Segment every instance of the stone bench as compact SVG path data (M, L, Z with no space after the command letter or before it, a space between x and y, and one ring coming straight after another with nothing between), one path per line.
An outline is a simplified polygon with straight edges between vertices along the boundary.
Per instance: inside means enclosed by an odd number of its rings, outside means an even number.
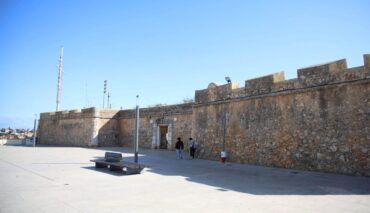
M127 174L140 174L142 170L146 167L150 167L149 166L142 164L130 162L123 161L122 159L122 155L123 154L119 153L106 152L104 158L90 160L91 162L95 162L95 167L98 168L108 168L112 171L123 171Z

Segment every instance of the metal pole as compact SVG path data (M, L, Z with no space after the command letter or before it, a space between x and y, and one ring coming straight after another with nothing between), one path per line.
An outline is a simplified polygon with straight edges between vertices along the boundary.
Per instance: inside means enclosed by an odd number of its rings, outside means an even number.
M137 95L136 98L137 98L136 113L136 118L135 122L136 126L135 125L136 130L135 139L135 163L138 163L138 153L139 145L138 147L139 139L139 106L138 101L139 95Z
M34 132L33 137L33 147L35 147L36 143L36 134L37 120L37 113L35 116L34 125L33 134Z
M227 121L226 103L226 102L225 98L224 100L225 102L223 104L223 135L222 147L222 151L226 151L225 149L226 137ZM231 98L231 90L232 90L231 85L231 81L230 77L225 77L226 80L228 85L228 90L230 90L228 93L228 95L227 99L230 98Z
M56 111L59 111L60 107L61 92L62 86L62 82L63 66L63 47L61 47L61 52L59 62L58 69L58 73L57 90L57 94L56 107Z
M104 84L103 99L103 107L102 107L104 110L105 106L105 98L107 90L107 80L104 80Z
M223 111L224 116L222 117L224 117L223 120L223 140L222 147L222 151L225 151L225 146L226 140L225 142L226 138L226 111L225 102L224 104L223 109L224 113Z
M103 103L102 107L104 110L105 100L105 94L103 92Z
M107 108L110 108L110 94L108 91L107 98L108 96L107 103Z

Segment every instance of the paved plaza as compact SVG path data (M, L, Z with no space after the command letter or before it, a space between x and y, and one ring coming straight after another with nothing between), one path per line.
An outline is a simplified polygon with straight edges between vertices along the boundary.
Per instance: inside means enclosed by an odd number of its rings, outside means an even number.
M196 159L192 160L187 157L182 160L177 160L173 151L159 150L140 150L139 162L151 165L151 168L147 168L139 175L126 175L122 172L112 172L107 169L96 169L90 159L104 156L104 151L115 151L122 152L125 160L133 161L132 149L124 148L99 148L95 149L72 147L44 147L0 146L0 213L23 212L172 212L351 212L370 212L370 178L341 175L245 165L231 163L223 164L219 162Z

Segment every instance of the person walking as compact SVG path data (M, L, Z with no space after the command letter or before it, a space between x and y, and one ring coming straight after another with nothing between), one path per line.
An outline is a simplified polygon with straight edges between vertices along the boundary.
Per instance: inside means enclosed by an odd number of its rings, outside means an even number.
M181 137L179 137L178 136L177 141L175 145L177 157L177 159L181 159L183 158L182 153L184 148L184 144L182 140L181 142Z
M189 139L190 155L193 159L195 158L195 154L197 146L197 142L190 137Z

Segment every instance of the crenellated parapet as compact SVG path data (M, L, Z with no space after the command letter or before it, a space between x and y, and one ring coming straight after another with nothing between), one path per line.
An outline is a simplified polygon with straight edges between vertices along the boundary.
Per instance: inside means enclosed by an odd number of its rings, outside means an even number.
M183 115L188 114L192 114L192 107L194 103L186 103L184 104L168 105L155 107L145 108L140 108L140 116L141 118L148 117L148 118L162 116L167 116L183 114ZM121 110L119 113L119 117L120 119L129 118L135 118L135 113L137 112L133 109L129 109L125 110Z
M363 55L364 61L364 69L367 69L367 71L370 71L370 54L365 54Z
M250 97L275 93L290 90L295 90L314 87L346 82L370 78L370 54L366 54L363 56L364 60L364 65L358 67L348 68L346 59L342 59L334 61L298 69L297 74L298 78L285 80L283 71L278 72L265 76L245 81L245 87L240 88L237 82L227 84L219 85L215 83L210 83L207 89L201 90L197 90L195 93L195 101L197 104L201 104L218 101L226 100L232 98L237 98Z
M93 107L92 108L78 109L59 111L55 112L51 112L41 113L40 116L41 119L67 119L98 118L109 118L109 119L118 117L117 112L118 114L119 110L107 109L100 109Z
M40 119L54 119L52 118L59 119L72 119L79 118L90 117L94 116L96 109L97 108L88 108L86 109L78 109L68 110L53 112L49 112L41 113L40 115Z
M226 84L220 85L213 82L209 84L207 89L203 90L196 90L195 93L195 102L200 103L204 103L222 100L228 99L232 98L233 94L233 92L239 89L239 83L237 82L233 82Z
M265 94L270 93L273 91L274 85L275 83L284 81L285 80L283 71L281 71L273 74L253 79L245 81L245 95L248 96Z
M347 69L347 63L345 59L340 59L342 60L339 60L322 64L311 66L305 68L301 68L297 71L299 82L304 86L313 86L325 84L335 81L335 74L336 74L341 71Z
M368 65L370 59L368 55L364 55L364 66L355 67L351 68L347 68L347 63L345 59L335 61L313 66L305 68L298 69L298 79L301 88L309 87L320 86L356 80L365 79L370 76L370 71Z

